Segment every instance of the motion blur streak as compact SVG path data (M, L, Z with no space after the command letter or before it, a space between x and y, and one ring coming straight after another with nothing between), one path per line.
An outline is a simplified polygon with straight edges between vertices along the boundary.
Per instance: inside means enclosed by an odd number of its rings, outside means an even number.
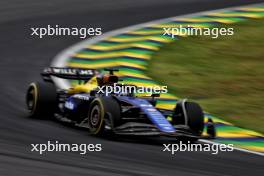
M200 13L186 15L168 18L143 24L138 25L136 30L133 25L127 28L115 30L97 38L78 43L55 57L53 62L53 66L63 66L80 67L94 69L99 69L103 66L119 68L118 76L122 79L122 83L125 83L141 87L143 86L148 87L150 86L155 87L162 86L147 76L143 69L139 71L139 68L143 65L146 70L148 66L148 60L151 59L155 52L165 44L179 40L183 40L180 38L173 38L169 35L164 35L162 30L163 26L177 27L182 24L186 26L192 25L193 26L210 29L219 29L217 28L212 28L218 24L230 24L239 23L243 21L264 18L264 3L261 4L217 10L215 11L207 11ZM264 155L264 137L262 134L249 130L237 127L226 121L213 115L206 113L206 117L209 117L215 122L217 133L217 140L213 140L222 143L231 143L244 151L244 149L249 150L254 153L259 152L258 154L262 156ZM158 99L156 107L172 110L175 106L178 98L171 94L165 92L155 99ZM62 81L64 80L55 80L61 88L70 83L65 80L63 85L57 81ZM215 14L221 19L221 22L216 19ZM155 46L155 49L148 49L152 46ZM129 44L127 48L123 47L128 44ZM116 42L108 42L114 40ZM71 83L76 84L76 82L72 82ZM207 118L204 121L207 122Z
M31 81L40 79L39 73L45 66L49 66L51 60L61 50L81 40L74 37L66 37L37 39L30 36L30 26L62 25L71 27L75 25L101 27L104 32L118 28L160 18L230 6L258 2L262 0L235 0L187 0L183 1L177 0L116 0L115 2L107 0L96 1L88 0L49 0L43 1L29 0L22 3L18 0L0 1L0 21L1 25L0 32L0 51L1 59L0 66L1 88L0 99L1 103L0 143L0 174L5 176L16 175L38 176L43 175L132 175L231 175L263 175L263 157L238 152L228 153L221 153L217 156L204 153L180 153L173 157L168 154L161 152L163 140L136 140L116 141L95 138L88 135L87 131L63 126L64 125L51 121L27 119L24 107L24 94L27 84ZM49 140L58 140L64 143L101 143L105 151L82 156L75 153L51 153L41 156L35 153L30 152L30 143L44 143Z

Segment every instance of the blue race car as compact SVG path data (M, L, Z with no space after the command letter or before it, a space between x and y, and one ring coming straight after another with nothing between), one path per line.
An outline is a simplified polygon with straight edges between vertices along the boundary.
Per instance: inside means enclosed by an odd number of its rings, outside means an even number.
M155 107L157 102L156 98L159 94L153 94L147 97L138 97L132 93L114 93L104 92L107 86L116 86L120 80L118 76L114 75L114 70L108 69L109 73L101 75L98 71L78 68L62 68L50 67L45 69L41 74L44 81L31 83L28 88L26 95L26 101L27 107L30 117L38 118L39 117L55 117L63 121L67 121L78 126L83 126L89 128L90 133L94 135L102 135L109 132L116 134L123 135L164 136L192 140L196 140L200 138L215 137L215 129L212 121L210 118L207 127L207 136L202 136L205 126L203 110L197 103L184 100L178 100L174 110L163 109ZM78 80L79 84L67 89L61 89L57 88L53 80L54 77L66 79ZM129 86L123 84L119 86Z

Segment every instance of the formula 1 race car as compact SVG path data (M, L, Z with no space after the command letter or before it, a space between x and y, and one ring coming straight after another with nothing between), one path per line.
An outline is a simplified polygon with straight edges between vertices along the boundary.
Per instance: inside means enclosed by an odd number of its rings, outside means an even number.
M98 91L98 87L112 86L120 81L118 76L113 73L119 70L108 69L109 73L101 73L96 70L92 70L77 68L62 68L50 67L45 69L41 74L44 81L31 83L28 88L26 95L26 103L30 116L35 118L42 117L55 117L61 120L66 120L76 125L88 127L90 132L95 135L102 135L108 132L123 135L140 135L151 136L155 135L196 140L203 137L202 135L205 125L203 112L200 106L196 103L185 100L181 100L177 101L176 108L172 110L155 108L157 93L147 97L138 97L132 93L122 94L113 93L107 94L102 91ZM68 89L61 89L57 88L53 80L54 77L72 80L78 80L78 84ZM210 118L207 127L207 137L215 137L215 129L212 121Z

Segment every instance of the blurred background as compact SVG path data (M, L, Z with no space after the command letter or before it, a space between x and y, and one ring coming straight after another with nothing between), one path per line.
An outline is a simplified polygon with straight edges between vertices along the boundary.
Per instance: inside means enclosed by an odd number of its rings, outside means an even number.
M0 1L0 68L1 87L0 102L0 175L6 176L21 175L33 176L40 175L64 175L155 175L247 175L251 174L258 175L263 174L263 158L238 151L230 153L221 153L217 156L206 153L180 153L173 157L166 153L161 153L163 139L102 139L89 136L86 130L72 128L53 121L39 120L33 120L28 118L25 110L24 93L28 84L32 81L40 79L39 74L45 66L49 66L53 58L62 50L81 40L77 37L49 37L41 39L31 36L31 27L41 27L49 25L99 27L105 32L119 28L152 20L196 12L259 2L263 0L184 0L118 0L114 1L102 0L51 0L42 1L30 0L10 0L8 1ZM232 62L241 62L236 60L237 53L246 58L248 54L241 54L249 47L253 49L255 45L236 48L236 43L246 42L236 37L230 44L219 38L214 44L211 40L198 40L194 38L182 42L180 46L168 45L155 57L165 58L167 49L184 53L191 51L200 51L202 45L205 52L210 52L207 56L214 57L219 52L218 58L223 58L226 52L233 53ZM100 143L103 147L103 151L99 153L90 153L82 157L77 153L50 153L43 155L32 153L30 143L45 143L49 140L57 140L63 143ZM237 86L237 79L229 78L235 80L235 84L221 80L217 80L221 87L211 87L210 96L222 95L232 91L241 95L248 91L245 77L238 79L245 83L242 88ZM194 99L205 98L203 87L216 79L212 76L206 80L204 85L197 85L200 94L193 95L193 90L186 87L175 87L171 84L172 89L176 94L185 95ZM262 88L261 69L256 73L248 77L254 86L253 90L258 92L251 97L257 97L259 103L261 99L261 89L256 91L256 87ZM256 65L262 64L261 60L256 59L264 55L259 38L255 40L259 45L258 51L248 51L252 53L260 53L253 56L255 66L249 67L249 71L254 70ZM209 112L224 113L224 109L214 109L211 105L217 101L201 101ZM185 84L187 80L181 80L178 73L170 72L169 75ZM255 38L252 33L246 33L241 30L238 35ZM258 27L253 24L243 24L248 31ZM190 75L191 71L181 67L182 72ZM210 63L203 63L206 69L211 68ZM243 69L238 69L234 71L238 75ZM202 76L208 70L199 70ZM216 70L215 76L222 72ZM251 104L257 102L250 98ZM153 61L153 70L157 66ZM188 42L197 43L190 46ZM260 75L252 80L255 74ZM259 35L264 30L258 30ZM244 115L234 111L239 116ZM191 63L184 63L183 67ZM201 55L200 59L206 58ZM241 106L237 104L232 107ZM201 68L197 67L193 71ZM231 85L226 88L226 84ZM256 130L261 131L261 127Z

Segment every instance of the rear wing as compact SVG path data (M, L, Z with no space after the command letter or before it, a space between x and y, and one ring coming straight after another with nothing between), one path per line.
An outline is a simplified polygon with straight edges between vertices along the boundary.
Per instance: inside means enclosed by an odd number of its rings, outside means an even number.
M45 82L46 81L51 81L51 76L53 76L64 79L79 80L87 81L91 79L96 73L97 71L95 70L79 68L69 68L51 67L47 67L49 68L45 68L41 74L41 75Z

